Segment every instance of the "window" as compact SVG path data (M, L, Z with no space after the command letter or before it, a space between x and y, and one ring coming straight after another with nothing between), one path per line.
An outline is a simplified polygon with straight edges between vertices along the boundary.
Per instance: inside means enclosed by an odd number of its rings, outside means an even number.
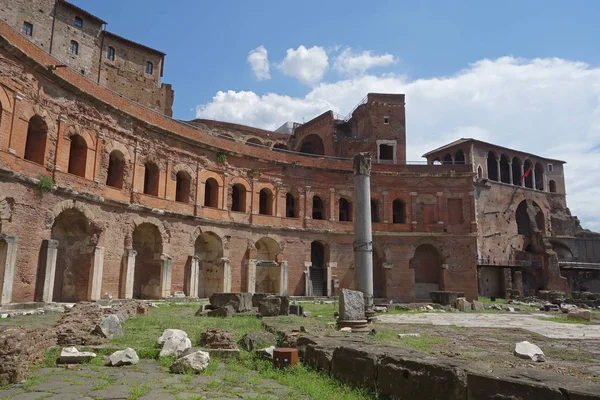
M213 178L208 178L205 182L204 205L206 207L218 208L219 186L217 180Z
M316 196L313 197L312 212L312 219L317 220L322 220L324 219L324 215L323 202L320 197Z
M152 75L153 73L153 63L148 61L146 63L146 73Z
M22 34L29 36L32 36L33 28L33 24L30 23L25 21L24 23L23 21Z
M458 225L464 223L463 214L462 199L458 198L449 198L448 201L448 221L449 225Z
M24 158L35 163L43 165L44 163L47 134L48 128L46 122L38 115L34 115L29 121L26 142Z
M183 171L179 171L176 176L176 201L178 202L189 203L190 199L191 178L189 174Z
M384 124L389 124L389 117L385 116L384 119Z
M238 183L233 185L232 190L232 211L242 212L246 212L246 189L243 185Z
M85 177L87 158L87 144L85 140L82 136L77 135L73 135L70 140L71 140L69 158L68 169L68 173L76 175L81 177Z
M81 17L77 16L74 19L74 26L79 28L83 28L83 21Z
M70 45L70 52L73 54L78 55L78 42L71 40Z
M395 199L393 202L393 223L396 224L402 224L406 223L406 218L405 205L404 201L403 201L399 199Z
M394 157L394 147L390 145L382 144L380 144L380 155L379 159L382 161L393 161Z
M115 49L111 46L110 45L107 49L107 58L112 61L114 61L115 57Z
M347 199L341 198L339 200L339 221L344 222L351 221L351 204Z
M123 188L123 181L124 169L125 163L123 154L119 150L115 150L110 153L109 158L109 164L107 174L107 178L106 185L116 188L121 189Z
M379 222L379 212L378 201L375 199L371 199L370 203L371 217L371 223L375 223Z
M144 194L146 194L154 196L158 196L159 176L159 170L157 165L151 162L147 162L145 165L144 178Z
M553 172L553 164L549 164L551 163L547 164L548 173L549 172Z
M259 194L259 214L268 215L273 215L273 196L271 191L267 188L263 188Z
M294 218L296 217L296 213L295 200L292 194L290 193L286 193L286 217L289 218Z

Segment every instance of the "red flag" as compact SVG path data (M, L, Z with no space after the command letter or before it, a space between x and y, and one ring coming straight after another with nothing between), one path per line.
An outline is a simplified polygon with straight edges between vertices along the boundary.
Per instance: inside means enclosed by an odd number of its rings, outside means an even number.
M520 185L524 181L526 177L528 177L532 170L533 166L530 166L527 171L523 174L519 181Z

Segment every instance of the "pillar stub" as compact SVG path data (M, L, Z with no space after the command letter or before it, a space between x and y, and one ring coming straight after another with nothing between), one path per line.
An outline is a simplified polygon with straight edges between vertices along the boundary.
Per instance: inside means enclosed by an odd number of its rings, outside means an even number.
M25 97L25 95L24 94L19 92L15 92L14 97L17 101L22 101Z
M331 188L328 190L332 193L335 193L336 191L336 189L335 188Z
M68 121L68 119L66 115L62 114L58 117L59 122L63 122L63 123Z
M361 152L354 156L353 161L353 169L354 175L358 175L371 176L371 154L367 152Z
M57 240L50 239L47 241L48 247L48 248L55 249L57 249L59 245L59 241Z
M419 194L416 192L410 192L409 195L412 196L416 196Z
M9 148L8 151L9 153L15 155L17 154L16 150L15 150L11 148Z

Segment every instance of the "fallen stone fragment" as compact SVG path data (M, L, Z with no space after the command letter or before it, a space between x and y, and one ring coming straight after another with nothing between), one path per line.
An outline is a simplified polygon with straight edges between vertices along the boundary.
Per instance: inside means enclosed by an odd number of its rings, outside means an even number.
M399 335L398 333L398 338L415 337L420 337L420 333L400 333Z
M106 338L111 339L114 337L122 336L122 323L124 318L119 318L120 314L110 314L102 317L98 323L95 328L95 332Z
M120 366L133 365L139 363L139 358L135 350L131 348L126 348L125 350L117 351L109 356L109 361L108 366Z
M273 346L269 346L271 347L264 348L256 351L256 355L260 358L268 359L272 359L273 357L273 350L277 347Z
M340 314L339 319L344 320L365 320L365 312L364 297L362 292L345 289L342 289L339 298L339 312Z
M591 321L592 319L592 315L590 310L578 308L573 308L575 309L570 309L567 314L568 319L575 319L587 321Z
M570 304L561 304L560 309L563 313L568 313L571 309L575 309L578 308L574 305Z
M9 317L9 314L5 314L7 313L3 314L0 314L0 318L4 319Z
M549 303L545 304L544 304L542 308L543 308L543 311L559 311L559 306L555 304Z
M235 309L232 306L228 305L226 306L220 307L215 309L211 309L206 311L206 315L210 317L214 317L225 318L231 317L236 313Z
M431 311L434 310L433 306L429 305L426 305L425 308L427 311Z
M57 361L57 363L64 364L75 364L88 362L92 359L96 357L96 354L92 352L79 352L76 347L66 347L61 350L60 358Z
M479 311L484 310L484 304L481 302L474 300L472 303L472 310L477 311Z
M228 332L217 328L210 328L201 334L200 342L202 346L207 348L214 349L237 349L237 346L235 340L232 335Z
M190 372L199 373L206 369L209 363L210 359L209 353L202 351L197 351L193 353L180 358L173 363L170 367L170 371L173 373L186 373Z
M303 313L303 317L311 317L311 312L308 311L304 311Z
M509 307L507 308L508 312L515 312L515 308L511 307Z
M274 296L269 296L262 299L259 304L259 312L261 316L276 316L280 315L281 305L281 298Z
M385 313L388 311L387 307L381 306L374 306L373 309L374 312Z
M344 327L339 330L341 332L352 332L352 328L350 327Z
M163 333L159 338L157 342L162 346L161 352L159 354L160 357L171 356L175 356L179 357L186 350L191 347L191 342L186 332L178 329L166 329Z
M461 297L456 299L455 308L459 310L460 311L470 311L472 307L470 302L469 302L464 298Z
M273 334L269 332L263 331L256 331L245 334L240 341L240 345L247 351L252 351L256 349L274 345L277 343L277 337Z
M185 293L180 291L176 291L173 295L174 298L184 298L186 297Z
M527 341L516 343L514 351L514 355L520 358L532 360L538 362L544 362L546 361L544 353L542 351L538 346Z

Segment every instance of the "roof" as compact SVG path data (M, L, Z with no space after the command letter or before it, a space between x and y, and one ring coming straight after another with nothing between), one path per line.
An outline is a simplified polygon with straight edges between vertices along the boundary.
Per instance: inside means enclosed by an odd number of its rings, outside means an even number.
M98 17L79 7L71 3L64 0L59 0L59 2L65 5L74 9L80 13L103 24L106 24L107 22Z
M140 47L155 53L159 55L163 56L167 55L165 53L150 47L144 45L133 41L111 32L104 30L103 33L108 36L111 36L112 38L120 40L132 45Z
M515 152L529 155L538 158L550 161L566 164L566 161L539 156L532 153L527 152L515 149L513 149L491 143L471 138L462 138L455 141L426 153L422 157L426 158L431 155L447 149L449 149L465 143L475 143L490 146L512 152Z

